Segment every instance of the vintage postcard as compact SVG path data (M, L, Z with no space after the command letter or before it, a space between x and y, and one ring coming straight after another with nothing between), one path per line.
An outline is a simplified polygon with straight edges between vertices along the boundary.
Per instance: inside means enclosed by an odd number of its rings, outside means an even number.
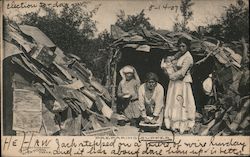
M249 47L249 0L134 0L37 0L3 0L1 4L2 11L1 56L1 156L15 156L124 156L250 156L250 150Z

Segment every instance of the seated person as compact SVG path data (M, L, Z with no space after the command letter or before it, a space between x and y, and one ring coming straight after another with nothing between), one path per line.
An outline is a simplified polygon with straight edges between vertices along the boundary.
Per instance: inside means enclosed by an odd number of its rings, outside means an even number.
M117 96L118 96L117 112L120 114L124 114L129 120L130 121L130 125L135 126L137 126L139 122L140 112L139 108L138 95L138 89L140 85L140 80L138 75L134 67L127 65L120 70L120 74L122 78L118 86Z
M154 73L151 72L146 75L146 82L139 87L138 96L139 94L139 102L141 114L142 119L143 118L144 123L159 124L160 127L161 126L163 118L163 110L162 110L164 103L164 89L161 84L158 83L158 76Z

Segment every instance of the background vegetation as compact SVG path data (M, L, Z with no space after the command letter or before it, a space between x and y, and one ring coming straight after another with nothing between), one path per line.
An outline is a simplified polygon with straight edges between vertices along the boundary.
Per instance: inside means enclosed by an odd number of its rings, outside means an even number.
M109 53L106 49L113 41L110 33L106 30L100 33L96 36L94 36L97 30L96 25L96 21L92 18L98 11L98 6L92 10L87 10L87 2L86 5L80 7L78 6L65 5L61 11L57 12L52 8L47 8L49 7L42 8L36 12L26 14L22 17L21 24L25 24L35 26L42 30L51 40L67 54L70 53L74 54L80 57L87 66L94 74L98 79L103 79L105 75L105 67L109 54ZM238 0L236 5L231 5L227 8L222 16L218 18L216 23L208 24L205 28L205 33L199 30L195 31L199 34L211 36L226 42L239 41L243 39L249 44L249 8L247 4L245 4L243 0ZM124 31L137 30L141 28L145 28L149 30L155 30L155 26L150 23L150 19L146 16L143 10L134 15L128 15L122 10L117 15L117 20L114 24L122 28ZM189 0L181 0L180 9L183 19L175 23L173 31L182 31L191 32L187 26L188 22L192 19L193 12L192 11L192 7L195 1ZM45 15L41 16L39 12L45 12Z

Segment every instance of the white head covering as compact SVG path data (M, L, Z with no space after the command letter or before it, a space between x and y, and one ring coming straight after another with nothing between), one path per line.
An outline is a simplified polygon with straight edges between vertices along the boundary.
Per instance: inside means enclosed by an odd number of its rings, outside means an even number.
M126 66L121 69L123 69L122 72L125 73L134 73L134 71L132 67L130 66Z
M128 73L133 73L134 74L134 78L140 83L140 79L135 68L134 67L130 65L127 65L125 66L119 71L122 78L122 82L123 84L126 80L125 74Z

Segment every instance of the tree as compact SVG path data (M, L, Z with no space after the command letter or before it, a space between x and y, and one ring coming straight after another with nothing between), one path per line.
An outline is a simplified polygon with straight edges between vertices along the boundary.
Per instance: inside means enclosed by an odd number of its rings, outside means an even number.
M188 31L189 29L187 27L188 22L192 17L193 13L191 9L191 7L195 4L191 1L193 0L181 0L181 3L180 8L181 14L183 18L182 21L179 21L174 24L174 31ZM178 18L177 19L178 21Z
M22 24L25 24L35 26L42 30L52 41L66 53L81 53L82 46L88 46L83 43L93 36L96 29L96 22L92 18L93 14L95 14L98 8L96 8L90 11L86 11L86 7L81 7L77 5L72 5L66 4L60 13L57 13L53 8L45 7L40 8L37 12L27 13L29 14L24 15L22 20ZM40 12L45 12L45 16L40 16Z
M224 14L219 18L215 24L211 25L208 26L209 31L207 35L213 36L226 42L237 41L242 40L240 39L245 38L248 42L249 40L249 8L247 4L242 0L238 0L235 6L231 4L229 7L227 7Z
M104 31L98 34L98 39L102 41L101 44L102 42L102 46L100 47L104 48L108 47L113 41L113 40L110 33L106 30L108 29L105 29Z
M117 20L115 24L116 25L123 29L122 30L126 31L135 30L140 30L142 28L146 28L147 30L151 30L156 29L149 23L150 18L145 17L145 14L143 9L139 14L133 15L128 15L126 16L124 11L122 10L120 10L120 12L117 16Z
M106 65L110 55L110 51L107 49L112 42L111 34L105 29L103 32L99 33L97 38L92 39L87 43L89 43L89 47L88 50L90 53L84 58L84 62L88 64L93 73L97 78L101 79L105 78L106 74L105 75L106 69Z
M230 6L226 11L226 12L222 17L220 21L221 21L222 28L224 31L224 37L226 41L233 40L238 40L242 38L243 37L248 39L249 41L249 9L244 2L245 1L239 0L238 0L236 5L230 5Z

